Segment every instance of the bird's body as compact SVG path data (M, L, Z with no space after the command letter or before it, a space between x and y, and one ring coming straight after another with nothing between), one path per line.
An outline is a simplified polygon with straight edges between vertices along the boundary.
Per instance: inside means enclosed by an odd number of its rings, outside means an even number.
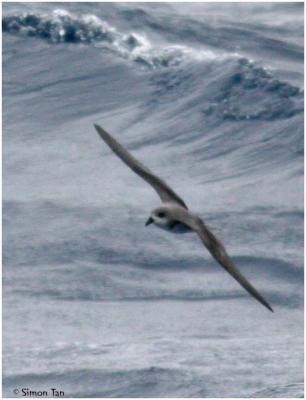
M151 222L157 227L172 233L180 234L185 233L189 233L193 230L187 225L177 219L173 214L178 211L176 205L172 203L164 203L163 206L156 209L152 211L151 215L146 224L148 226ZM177 206L181 209L183 207ZM158 215L163 215L162 217Z
M154 221L154 225L160 229L162 229L173 234L181 234L192 233L192 229L190 228L186 225L177 221L167 221L167 224L164 225Z
M184 201L160 178L153 173L136 159L118 142L108 133L98 125L94 126L102 139L125 164L154 188L162 201L162 205L154 209L145 225L153 224L159 228L174 233L185 233L194 231L211 254L222 267L247 291L256 299L273 313L273 309L263 297L240 272L236 267L228 255L223 245L215 236L199 216L189 211Z

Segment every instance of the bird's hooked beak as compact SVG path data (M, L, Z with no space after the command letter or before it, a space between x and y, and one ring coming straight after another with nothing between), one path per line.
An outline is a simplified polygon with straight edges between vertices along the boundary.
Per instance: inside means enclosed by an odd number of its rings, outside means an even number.
M154 222L154 219L152 217L148 217L150 218L146 221L145 226L147 226Z

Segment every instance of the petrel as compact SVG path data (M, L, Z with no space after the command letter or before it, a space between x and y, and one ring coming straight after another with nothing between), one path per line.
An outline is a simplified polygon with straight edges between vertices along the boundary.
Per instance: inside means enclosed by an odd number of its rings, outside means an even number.
M111 149L125 164L154 188L162 201L162 205L154 209L146 222L146 226L153 224L160 228L173 232L194 231L200 238L204 245L219 264L247 291L257 300L268 309L273 312L272 308L259 292L255 288L241 273L236 267L226 251L224 246L208 228L202 219L196 214L189 211L184 201L170 188L166 182L157 176L141 163L137 160L112 136L103 129L98 124L93 125L102 139Z

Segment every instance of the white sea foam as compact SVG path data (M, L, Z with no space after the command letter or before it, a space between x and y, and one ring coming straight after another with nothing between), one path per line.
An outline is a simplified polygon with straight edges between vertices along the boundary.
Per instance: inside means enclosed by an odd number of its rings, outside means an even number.
M197 48L193 48L185 45L175 44L164 44L154 45L144 32L121 32L94 14L76 15L63 9L57 9L49 13L25 13L18 15L17 14L4 17L3 22L3 27L4 31L14 33L20 33L24 35L35 36L48 40L54 43L71 42L78 43L93 44L98 47L106 48L124 58L134 61L152 68L177 65L186 60L192 60L196 62L220 60L230 57L239 57L237 53L229 53L213 51L209 49Z

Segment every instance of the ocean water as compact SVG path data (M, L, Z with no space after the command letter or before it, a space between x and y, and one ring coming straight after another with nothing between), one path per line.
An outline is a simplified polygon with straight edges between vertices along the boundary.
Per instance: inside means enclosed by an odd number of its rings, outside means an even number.
M3 7L3 396L21 397L23 388L33 391L57 389L69 397L303 397L303 56L303 3L10 3ZM144 225L152 209L159 205L159 199L153 190L122 163L99 138L92 126L97 122L111 133L139 159L168 182L186 202L188 207L200 215L223 242L238 267L271 304L275 312L269 312L251 297L214 261L195 234L175 235Z

